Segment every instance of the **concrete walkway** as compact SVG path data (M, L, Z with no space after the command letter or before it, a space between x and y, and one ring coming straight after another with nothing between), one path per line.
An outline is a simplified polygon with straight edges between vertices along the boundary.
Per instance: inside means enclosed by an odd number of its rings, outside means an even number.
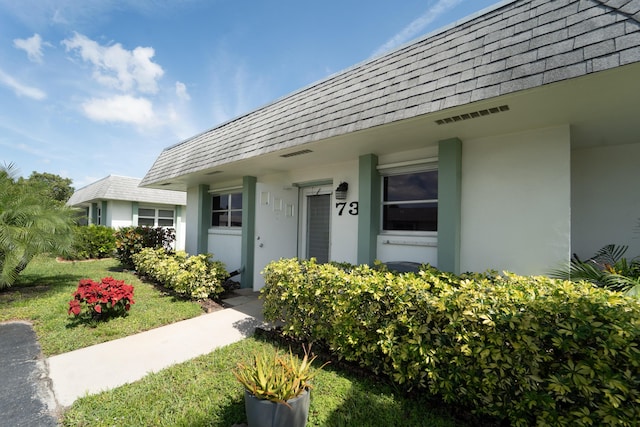
M263 325L262 310L262 301L257 298L257 293L235 290L237 296L222 301L231 307L134 335L51 357L46 360L54 394L58 404L64 407L70 406L75 400L81 397L117 387L121 385L139 380L146 375L210 352L217 348L233 343L253 334L256 327Z

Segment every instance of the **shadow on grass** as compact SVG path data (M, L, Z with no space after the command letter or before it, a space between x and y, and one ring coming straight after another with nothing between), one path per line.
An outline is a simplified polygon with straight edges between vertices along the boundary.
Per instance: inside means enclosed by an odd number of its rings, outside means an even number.
M338 426L401 426L468 427L504 427L509 425L495 418L475 415L470 408L452 404L448 404L424 391L408 392L395 384L386 377L377 375L365 368L340 360L325 348L319 348L314 344L313 350L318 356L318 362L331 362L322 370L335 372L339 377L347 379L351 385L344 393L345 397L330 414L322 413L322 408L314 407L314 393L320 393L322 390L312 390L311 405L309 425ZM269 343L286 351L290 349L302 357L302 343L258 328L254 338Z
M37 274L22 273L19 277L18 281L11 287L6 290L18 290L27 289L33 287L40 287L44 286L49 287L54 287L65 286L75 282L76 283L82 278L81 275L71 274L60 274L45 276Z
M11 302L17 299L23 300L26 299L37 299L59 291L70 284L79 281L81 276L65 274L67 275L42 276L35 274L31 275L28 274L20 276L18 281L13 285L4 289L0 289L0 302Z
M72 329L81 326L87 326L92 328L96 328L99 324L106 323L112 320L117 318L128 317L129 313L123 313L125 314L96 317L91 316L86 314L82 314L78 316L68 317L67 319L67 323L65 326L66 329Z

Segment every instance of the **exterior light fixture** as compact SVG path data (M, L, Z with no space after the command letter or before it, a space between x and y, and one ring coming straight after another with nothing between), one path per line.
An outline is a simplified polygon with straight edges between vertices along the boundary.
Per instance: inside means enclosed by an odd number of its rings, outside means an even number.
M341 182L338 186L335 191L335 196L336 200L345 200L347 197L348 185L349 184L345 182Z

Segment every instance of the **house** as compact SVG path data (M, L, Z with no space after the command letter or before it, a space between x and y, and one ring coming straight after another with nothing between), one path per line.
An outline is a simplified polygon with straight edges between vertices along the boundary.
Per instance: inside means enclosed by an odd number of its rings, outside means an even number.
M604 0L507 0L389 53L363 62L235 119L165 149L143 179L141 186L187 191L186 250L191 253L211 252L231 269L242 267L242 287L263 287L260 271L270 260L295 256L356 263L371 263L375 260L429 263L449 272L506 270L521 274L542 274L570 259L573 252L586 258L608 243L630 245L630 255L640 254L640 235L634 234L640 212L640 1ZM335 191L343 182L347 193Z
M84 210L87 224L103 225L115 228L135 226L170 227L176 230L176 249L184 249L185 245L186 225L185 221L186 199L186 193L182 191L146 188L138 187L142 179L110 175L75 191L68 201L67 205Z

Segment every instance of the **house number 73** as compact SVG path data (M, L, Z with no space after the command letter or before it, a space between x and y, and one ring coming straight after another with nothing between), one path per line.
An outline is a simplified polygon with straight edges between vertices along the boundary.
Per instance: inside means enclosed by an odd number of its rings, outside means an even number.
M358 215L358 202L351 202L348 205L349 207L348 211L347 211L349 215L353 215L354 216ZM342 216L347 204L346 202L340 202L336 203L336 209L338 209L338 216Z

